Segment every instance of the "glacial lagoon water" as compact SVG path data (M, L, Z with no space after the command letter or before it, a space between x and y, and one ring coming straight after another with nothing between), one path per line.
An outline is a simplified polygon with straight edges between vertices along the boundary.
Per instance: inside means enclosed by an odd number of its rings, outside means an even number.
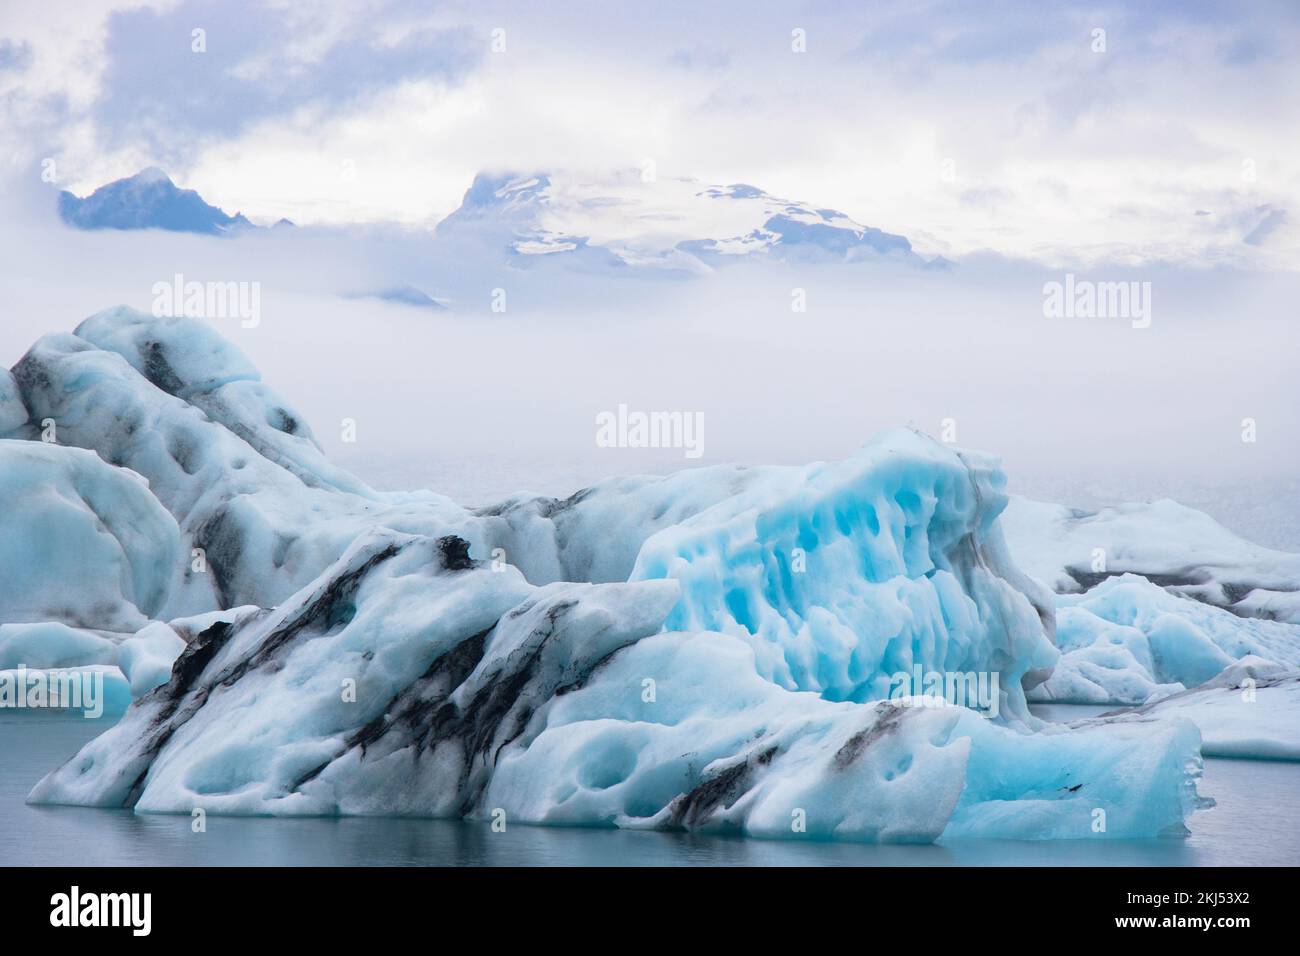
M1093 865L1295 865L1300 862L1300 763L1207 759L1200 792L1216 799L1217 808L1193 815L1190 838L1180 840L1051 842L979 841L923 846L884 846L749 839L611 830L512 826L498 834L483 823L400 818L286 819L208 817L206 833L194 834L186 816L137 815L129 811L27 806L25 796L40 777L72 755L86 741L106 729L108 718L93 720L57 711L0 711L0 865L207 865L617 865L722 865L726 866ZM1057 706L1038 710L1044 718L1064 721L1096 713L1098 709Z

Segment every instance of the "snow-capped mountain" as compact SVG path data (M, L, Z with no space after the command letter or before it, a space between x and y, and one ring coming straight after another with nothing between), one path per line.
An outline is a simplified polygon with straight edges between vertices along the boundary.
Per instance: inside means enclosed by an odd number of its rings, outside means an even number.
M478 173L457 209L437 225L436 236L450 258L495 262L504 256L512 265L526 267L544 263L599 272L645 267L689 273L707 272L718 266L741 261L855 262L890 260L932 265L914 252L908 238L865 225L836 210L777 197L748 184L712 185L688 178L647 179L637 170L604 175L568 173ZM230 215L204 201L197 192L178 188L164 171L152 166L131 177L104 185L83 199L66 190L59 195L59 214L67 224L83 229L161 229L220 236L258 228L241 214Z
M65 223L80 229L152 229L218 235L238 230L258 228L241 214L230 215L204 201L196 191L178 188L164 171L151 166L133 176L106 184L83 199L66 190L59 193L58 212Z
M638 171L630 171L602 179L563 173L479 173L458 209L437 226L438 237L460 245L471 244L504 253L519 265L553 256L615 266L654 266L700 272L725 263L758 258L824 262L850 262L893 258L923 263L905 237L860 224L841 212L780 198L747 184L711 185L690 179L645 179Z

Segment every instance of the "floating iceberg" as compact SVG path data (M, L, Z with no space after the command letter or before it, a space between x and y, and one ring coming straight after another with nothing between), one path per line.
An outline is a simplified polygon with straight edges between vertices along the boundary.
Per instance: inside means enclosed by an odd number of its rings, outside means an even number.
M133 633L162 610L179 560L179 536L176 524L139 475L107 464L92 452L35 441L0 440L0 607L0 622L61 622L76 627Z
M97 719L107 716L115 717L125 713L132 699L128 682L116 666L93 664L73 667L46 668L21 666L14 668L0 668L0 714L10 708L79 711L84 718Z
M761 675L791 690L814 690L829 699L862 701L887 697L892 676L914 671L997 673L1009 713L1024 714L1022 686L1032 686L1048 673L1056 660L1050 593L1022 575L1007 556L996 519L1006 500L1002 475L991 458L955 451L901 428L887 433L845 462L804 467L706 468L660 478L613 479L566 499L518 499L479 513L487 522L486 547L501 547L533 582L568 580L612 581L669 578L682 583L681 599L668 620L671 629L716 631L740 636L753 645Z
M23 666L42 669L52 669L99 665L116 665L118 649L125 636L73 627L54 621L35 623L14 623L0 624L0 670L11 670Z
M1286 623L1238 617L1228 611L1165 590L1134 574L1105 580L1084 595L1057 595L1057 641L1062 656L1050 679L1032 691L1032 699L1074 703L1144 704L1210 681L1239 659L1251 656L1291 666L1300 666L1300 627Z
M844 463L767 471L745 491L653 535L640 550L631 579L671 578L682 584L682 598L667 622L672 629L717 631L743 637L754 647L761 675L787 689L813 690L830 699L863 701L888 697L892 675L914 671L998 673L1006 710L1024 713L1022 681L1034 685L1055 664L1049 596L1035 588L1008 560L996 518L1007 500L1001 489L1004 479L992 459L956 452L908 430L890 432Z
M1288 662L1288 625L1242 619L1155 588L1116 580L1082 597L1056 596L1067 629L1056 648L1052 593L1018 570L1003 539L1004 479L993 458L957 451L907 431L891 431L844 462L797 467L710 467L662 477L610 479L562 500L521 496L474 511L432 493L380 494L326 460L301 416L264 384L247 358L196 319L155 319L120 307L91 317L72 335L46 335L0 384L0 404L27 464L27 488L65 481L71 524L87 523L119 557L89 577L106 599L78 598L76 616L38 602L27 623L47 627L48 657L114 667L137 700L122 721L37 786L31 799L167 813L494 815L521 822L686 828L868 840L1149 836L1179 832L1195 807L1200 735L1191 720L1114 721L1064 732L1029 715L1024 691L1086 685L1088 660L1122 627L1126 695L1178 692L1248 653ZM895 677L923 672L983 674L997 681L996 720L924 697L898 697ZM96 525L97 499L64 473L80 469L146 516L115 537L117 511ZM0 634L25 654L37 631ZM55 592L83 572L72 551ZM30 441L52 420L60 447ZM1188 608L1223 617L1234 626L1179 614Z
M153 319L127 309L114 309L86 321L82 331L124 353L99 348L81 335L49 335L37 342L12 371L34 421L53 420L60 443L92 449L105 461L137 473L180 528L182 559L167 562L172 580L165 607L155 617L163 619L245 605L272 606L292 594L333 562L357 536L376 524L414 532L433 532L466 515L463 509L436 495L379 496L326 462L299 417L250 378L248 361L196 319Z
M1054 591L1065 593L1086 590L1108 577L1132 572L1174 592L1233 611L1239 615L1268 618L1300 624L1300 555L1277 551L1252 544L1232 534L1207 515L1167 499L1147 504L1126 504L1097 511L1087 511L1013 497L1001 521L1014 558L1027 573Z
M1202 731L1202 753L1207 756L1277 760L1300 760L1300 669L1266 660L1252 655L1232 663L1219 675L1195 688L1175 694L1133 710L1078 722L1074 726L1118 725L1148 721L1154 718L1181 717L1195 722Z
M757 675L752 645L725 634L662 631L680 595L675 581L531 586L514 568L473 561L463 540L375 532L354 543L332 568L280 607L235 624L216 623L184 650L168 682L137 701L121 721L36 786L32 802L128 807L144 812L267 814L417 814L529 822L735 831L755 835L901 841L973 836L1063 837L1160 835L1183 832L1185 816L1197 807L1198 733L1185 721L1036 734L997 725L962 707L836 702L779 687Z

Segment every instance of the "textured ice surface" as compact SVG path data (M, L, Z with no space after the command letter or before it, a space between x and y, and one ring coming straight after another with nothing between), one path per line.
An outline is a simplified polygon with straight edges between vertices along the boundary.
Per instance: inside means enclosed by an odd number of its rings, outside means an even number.
M0 622L63 622L77 627L134 632L160 611L167 597L173 575L180 562L178 528L139 475L107 464L91 452L34 441L0 440Z
M252 604L239 607L209 612L197 615L173 619L167 622L169 628L179 636L187 644L191 643L205 630L217 623L227 623L240 626L253 618L266 613L263 609Z
M1049 680L1031 692L1032 699L1079 703L1141 704L1209 681L1238 659L1253 656L1292 666L1300 665L1300 627L1280 622L1237 617L1230 612L1167 591L1134 574L1107 579L1083 595L1057 595L1057 642L1063 655Z
M1077 734L1030 734L994 724L964 708L838 703L781 688L757 675L750 644L725 634L660 632L679 595L676 581L530 586L516 570L469 560L462 540L386 534L366 535L320 578L276 610L238 627L218 622L187 647L168 682L136 702L123 720L38 784L33 802L134 807L141 812L264 814L404 814L493 817L523 822L734 830L755 835L873 840L932 840L942 836L1088 837L1098 806L1108 810L1107 837L1179 833L1196 800L1198 732L1187 722L1096 728Z
M372 499L378 496L350 473L331 464L325 457L303 417L260 380L261 375L246 356L203 321L185 317L155 318L125 307L115 307L84 320L74 334L103 349L119 354L155 386L201 409L210 418L250 444L259 454L286 469L308 485L356 493Z
M1267 617L1300 624L1300 555L1260 547L1235 536L1207 515L1169 500L1086 511L1013 497L1001 521L1014 558L1024 571L1059 593L1085 590L1106 577L1129 572L1142 575L1158 585L1245 616Z
M891 675L919 666L925 671L999 674L1006 708L1023 713L1022 677L1033 683L1054 664L1049 596L1034 589L1007 558L996 518L1005 503L1002 474L990 458L961 454L901 428L887 434L844 463L768 471L746 490L653 535L640 550L632 579L672 578L682 585L682 598L667 622L672 629L717 631L742 637L754 647L761 675L789 689L813 690L831 699L860 701L887 697Z
M153 622L121 643L117 649L116 662L129 684L131 697L139 697L170 679L173 664L186 647L186 642L169 626L161 622Z
M740 494L773 474L792 474L796 469L720 465L679 472L665 476L611 477L564 499L520 495L476 512L483 548L502 547L509 562L518 566L531 583L540 584L561 580L604 582L625 581L631 576L641 547L655 532L688 519L734 495Z
M890 431L844 462L798 467L713 466L663 477L610 479L565 500L518 498L478 513L485 523L486 547L500 546L534 583L563 579L606 581L670 577L682 583L682 598L668 621L671 629L721 631L751 642L761 674L789 689L814 690L833 700L860 700L887 697L890 677L919 665L926 671L997 672L1011 712L1022 710L1021 684L1039 681L1055 661L1050 594L1020 573L1006 554L996 519L1006 500L996 462L978 454L959 453L907 430Z
M236 347L221 336L204 320L184 317L156 317L120 306L97 313L83 321L75 330L75 335L101 349L119 354L155 386L170 394L187 399L236 381L257 381L261 376L251 362Z

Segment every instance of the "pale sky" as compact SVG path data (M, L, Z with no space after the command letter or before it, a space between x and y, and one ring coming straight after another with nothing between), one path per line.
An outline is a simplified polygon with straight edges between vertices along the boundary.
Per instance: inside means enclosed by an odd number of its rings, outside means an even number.
M455 208L475 173L484 169L605 171L653 162L661 175L720 183L747 182L783 196L843 211L860 222L905 235L925 251L957 257L984 249L1052 264L1103 259L1296 268L1300 247L1300 9L1291 2L1095 4L1038 2L760 3L447 3L429 13L426 4L367 0L245 3L6 0L0 6L0 137L5 175L39 183L40 161L53 158L59 187L81 192L155 164L224 209L267 220L287 216L302 224L396 222L429 227ZM204 52L194 52L193 30L203 30Z

